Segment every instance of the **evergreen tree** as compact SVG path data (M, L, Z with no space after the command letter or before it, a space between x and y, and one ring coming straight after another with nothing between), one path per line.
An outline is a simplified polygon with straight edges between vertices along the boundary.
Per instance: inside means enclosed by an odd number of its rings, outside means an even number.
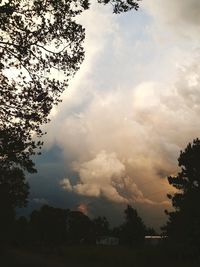
M127 205L127 207L124 212L125 214L125 221L120 228L120 241L124 244L135 247L140 245L143 244L145 235L146 228L142 220L139 216L136 210L129 205Z
M177 189L177 192L173 195L168 195L172 202L172 206L174 207L174 211L166 211L168 217L168 221L166 225L163 229L165 230L167 235L173 240L180 243L197 246L200 248L200 210L199 206L200 200L200 139L194 139L192 145L190 142L184 151L181 151L180 155L178 159L178 164L181 168L180 172L176 176L172 176L168 177L168 180L171 185Z

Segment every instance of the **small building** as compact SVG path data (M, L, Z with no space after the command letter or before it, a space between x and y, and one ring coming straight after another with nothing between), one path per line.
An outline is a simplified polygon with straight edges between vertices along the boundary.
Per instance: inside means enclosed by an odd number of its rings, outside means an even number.
M119 245L119 238L114 237L110 236L103 236L99 237L96 241L96 245L103 245L114 246Z
M165 239L166 239L166 236L154 235L150 235L152 236L145 236L145 244L148 245L155 246L159 244Z

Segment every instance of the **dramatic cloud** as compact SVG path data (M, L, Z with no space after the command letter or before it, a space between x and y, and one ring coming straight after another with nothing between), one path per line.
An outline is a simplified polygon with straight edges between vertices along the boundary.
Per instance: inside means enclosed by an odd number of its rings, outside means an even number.
M84 203L80 203L77 208L77 210L81 212L86 215L88 215L88 208L86 204Z
M125 166L119 161L114 153L107 155L105 151L100 152L95 158L87 162L81 163L79 167L78 164L75 169L79 174L80 180L77 184L72 187L74 191L79 194L94 197L104 196L111 200L118 202L124 202L125 200L117 191L115 185L119 183L125 172ZM68 183L70 183L68 179ZM66 178L65 181L66 184Z
M70 90L65 93L63 103L52 113L52 122L47 130L46 148L50 147L55 144L62 148L65 159L66 168L72 175L66 174L64 179L60 181L60 186L68 192L94 199L103 198L116 203L134 203L158 208L162 212L161 206L168 205L166 194L172 190L167 181L166 176L177 173L177 159L181 150L193 139L199 136L200 128L200 75L199 52L197 48L200 44L199 38L195 34L199 32L200 18L200 1L183 0L169 1L158 0L150 1L145 0L144 5L145 11L130 15L113 17L107 9L95 7L88 12L82 20L87 29L86 50L86 58L80 70L72 82Z
M139 190L138 186L134 183L134 179L128 176L127 177L125 164L122 163L117 157L115 153L108 154L104 151L102 151L93 159L87 162L81 163L79 167L77 165L75 169L79 174L80 179L76 185L71 185L70 180L65 178L60 183L63 189L67 191L73 191L81 195L92 197L104 197L112 201L119 203L126 203L137 202L149 204L167 204L165 203L158 203L150 200L144 197L143 193Z
M57 137L60 144L68 154L69 152L76 155L75 159L76 163L72 162L71 168L79 174L80 182L73 186L73 190L77 193L84 195L96 197L103 196L111 200L118 202L128 201L130 199L119 193L117 186L123 182L123 189L129 190L131 185L130 180L131 178L134 190L139 191L135 184L141 185L154 179L154 183L149 184L148 188L151 193L160 189L169 190L169 187L159 178L164 178L168 175L176 172L177 168L177 159L179 152L187 143L198 135L200 128L200 123L198 119L200 112L199 100L200 94L198 89L200 76L200 68L195 64L179 72L179 79L174 85L155 82L144 82L133 88L125 93L120 90L114 90L102 94L101 92L95 95L83 112L73 114L67 117L63 120ZM61 185L68 190L72 190L72 187L68 180L64 179ZM141 197L137 197L137 193L132 193L133 196L132 201L141 201ZM152 203L159 200L158 196L152 195ZM116 181L114 185L113 179Z

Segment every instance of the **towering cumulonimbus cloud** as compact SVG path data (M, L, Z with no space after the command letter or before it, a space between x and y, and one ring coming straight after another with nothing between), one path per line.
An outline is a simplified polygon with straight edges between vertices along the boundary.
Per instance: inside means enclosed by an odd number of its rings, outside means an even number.
M185 0L165 1L159 0L149 1L145 0L144 5L145 13L132 18L128 17L127 24L119 18L115 18L94 8L85 20L87 25L90 25L86 42L86 59L80 71L72 82L72 87L65 97L63 103L55 113L48 131L47 145L57 144L62 148L66 159L66 166L76 175L77 179L69 176L60 181L60 186L65 190L82 196L98 198L102 197L117 203L142 203L146 205L168 205L166 194L172 189L168 184L166 176L177 173L177 159L181 149L184 149L188 142L200 135L200 75L199 52L198 47L200 43L199 37L195 35L199 30L200 17L195 14L200 14L200 4L198 0ZM133 25L138 25L139 16L151 18L142 28L133 29ZM97 32L95 21L99 21L97 16L102 22ZM107 60L102 60L103 56L107 55ZM167 28L167 37L163 38ZM126 25L125 31L121 23Z
M61 184L64 189L75 192L78 194L93 197L98 197L102 196L112 201L128 203L129 202L141 202L149 204L165 204L167 190L172 190L164 179L167 175L174 174L177 170L177 158L180 151L191 140L197 136L200 129L200 123L198 119L200 112L200 105L198 100L200 95L199 86L200 71L195 64L188 69L182 70L179 74L179 80L171 87L161 83L151 82L142 83L128 92L124 95L123 91L113 91L103 96L99 95L95 96L84 112L79 116L73 114L66 119L63 125L63 130L68 129L68 131L60 132L63 146L66 146L66 150L72 149L74 153L78 156L72 165L72 169L78 174L79 180L76 184L72 186L69 180L64 179ZM153 194L158 190L163 190L161 198ZM70 146L81 140L81 146ZM65 143L64 136L67 136L66 140L70 140L69 146ZM149 182L148 192L144 185ZM151 197L147 197L150 193Z

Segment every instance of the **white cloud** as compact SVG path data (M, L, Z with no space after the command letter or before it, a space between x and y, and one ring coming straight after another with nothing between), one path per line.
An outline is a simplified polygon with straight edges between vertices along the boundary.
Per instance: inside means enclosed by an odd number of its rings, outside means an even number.
M65 178L61 180L59 184L60 184L63 189L67 191L72 191L72 187L70 182L68 178Z
M79 194L87 196L96 197L103 196L111 200L118 202L124 202L125 200L117 191L113 183L117 183L124 174L125 170L125 166L119 161L114 153L110 154L106 154L106 152L102 151L93 159L87 162L84 162L80 164L76 164L76 170L79 174L80 179L78 183L73 186L73 191Z
M199 0L175 0L171 1L155 0L150 1L148 0L144 0L144 6L147 10L154 18L159 29L164 30L163 26L166 26L170 28L169 30L176 33L183 37L194 37L199 39L200 21L200 15L199 17L200 9L200 4ZM195 41L193 39L193 44Z
M148 204L166 204L166 202L156 202L149 199L144 196L142 192L134 182L134 178L127 176L125 164L120 161L114 152L109 154L102 150L95 158L91 160L80 164L76 163L76 171L79 175L79 181L75 185L71 185L70 180L65 178L60 183L63 189L67 191L72 191L78 194L83 195L89 197L104 197L111 201L119 203L127 203L136 202Z

